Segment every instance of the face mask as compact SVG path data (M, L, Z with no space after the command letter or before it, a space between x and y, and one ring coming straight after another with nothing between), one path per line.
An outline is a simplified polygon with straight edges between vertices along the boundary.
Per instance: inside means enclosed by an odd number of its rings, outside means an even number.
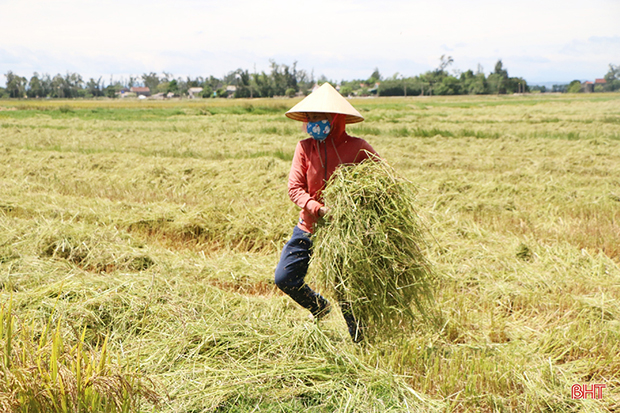
M329 134L331 130L331 126L328 120L322 120L314 122L308 122L307 127L307 133L314 139L318 141L322 141L326 139Z

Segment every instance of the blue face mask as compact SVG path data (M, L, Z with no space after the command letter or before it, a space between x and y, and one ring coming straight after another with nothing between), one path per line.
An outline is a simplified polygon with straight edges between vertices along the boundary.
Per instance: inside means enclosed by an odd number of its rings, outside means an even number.
M329 134L331 130L331 126L328 120L322 120L314 122L308 122L307 127L307 133L314 139L318 141L322 141L326 139Z

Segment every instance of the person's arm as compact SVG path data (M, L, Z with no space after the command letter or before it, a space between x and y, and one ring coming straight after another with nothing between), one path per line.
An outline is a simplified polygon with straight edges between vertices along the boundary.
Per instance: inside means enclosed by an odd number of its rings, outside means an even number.
M315 216L322 216L319 211L323 205L312 198L308 192L307 172L308 168L307 159L300 141L297 145L293 159L288 181L288 193L291 200L300 207Z

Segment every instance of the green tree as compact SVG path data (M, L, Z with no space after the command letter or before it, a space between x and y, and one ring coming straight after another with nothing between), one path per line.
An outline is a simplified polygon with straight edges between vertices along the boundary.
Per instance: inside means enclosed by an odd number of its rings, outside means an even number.
M557 93L566 93L568 88L568 84L554 84L552 87L551 91Z
M447 75L443 77L442 76L441 81L437 82L434 88L434 93L438 95L453 95L461 93L461 85L459 81L455 76Z
M151 72L148 74L145 73L141 76L144 86L149 88L151 92L156 92L157 88L160 83L160 79L156 72Z
M71 73L67 72L65 76L65 82L67 89L68 87L67 93L67 97L74 98L78 97L81 91L83 90L84 82L81 75L76 73Z
M8 71L6 75L6 90L11 98L20 98L24 97L26 89L27 81L25 77L18 76L11 71Z
M52 96L52 80L49 74L45 74L41 75L40 81L43 92L41 96L50 97Z
M419 95L421 92L421 83L419 78L407 78L401 77L396 73L392 78L383 80L380 84L378 92L380 96L406 96Z
M188 76L185 82L188 89L191 88L195 87L199 87L202 82L203 82L201 78L200 77L193 80Z
M87 92L94 97L98 97L103 96L104 93L101 87L101 77L98 77L100 78L96 81L92 78L90 78L86 85Z
M350 86L341 86L339 91L342 96L346 97L352 95L353 91L352 87Z
M61 98L73 98L78 97L83 90L84 83L80 74L67 72L65 76L58 74L51 79L50 96Z
M34 72L33 75L28 83L28 89L27 94L29 98L46 97L45 92L41 81L37 72Z
M607 82L611 82L615 80L620 79L620 66L616 66L612 64L609 64L609 69L605 76L604 77Z
M150 88L151 92L155 91L158 93L168 93L169 87L169 83L171 82L166 81L162 81L157 85L155 90L151 89Z
M298 91L297 80L297 72L296 68L297 62L294 62L292 66L290 66L283 64L277 64L274 60L270 60L271 68L271 81L273 89L273 93L278 96L282 96L285 95L287 89L293 89L297 92Z
M204 98L209 98L213 97L213 90L212 88L209 84L205 84L201 87L203 87L202 96Z
M258 73L252 74L252 83L256 89L259 97L272 97L274 94L274 90L273 90L269 75L267 75L264 71L259 74Z
M66 97L65 92L66 91L65 80L62 75L58 74L51 79L51 87L52 91L51 93L52 97L60 98L64 98Z
M118 90L118 87L114 85L108 85L105 89L105 96L109 98L116 98Z
M302 93L307 95L314 85L314 78L312 74L308 74L305 70L295 70L295 74L297 81L297 90Z
M213 97L213 92L218 90L222 85L222 83L220 79L216 78L213 76L209 76L209 78L205 78L202 84L203 90L203 97ZM210 92L208 96L206 95L207 91L211 91Z
M480 72L474 74L472 70L468 70L461 73L460 76L459 81L461 84L461 93L473 95L486 93L486 79L484 73Z
M363 82L364 84L364 80L363 80L353 79L355 80L346 81L344 80L340 83L341 89L340 93L344 95L342 88L348 88L345 90L348 90L352 91L348 94L357 94L358 90L359 92L362 87Z
M438 70L428 71L421 75L419 77L423 86L424 94L429 95L433 95L438 94L436 90L438 85L442 83L443 78L447 76L446 72L436 69Z
M567 93L578 93L582 91L582 85L580 81L578 80L573 80L569 85L567 89Z
M503 64L501 60L501 59L497 61L495 66L494 68L494 72L492 73L500 75L503 77L508 77L508 71L503 68Z
M483 94L488 93L487 79L483 73L477 73L475 76L475 80L471 83L469 88L467 90L469 94Z
M129 89L137 85L137 78L131 75L130 76L127 82L127 88L129 88Z
M179 93L179 85L177 80L175 79L173 79L167 83L166 93L172 93L176 95L180 94Z
M451 56L447 56L443 55L440 58L440 63L438 69L438 71L443 72L445 72L447 67L453 63L454 61L452 57Z
M494 72L490 74L487 80L488 92L492 94L505 94L507 89L506 88L508 76L508 72L503 68L503 64L500 58L497 62L494 69Z
M378 68L375 68L371 75L365 82L365 83L368 87L372 88L374 87L376 83L380 82L382 80L382 76Z
M236 87L234 94L234 98L253 98L255 93L255 89L252 84L252 80L250 75L248 71L240 68L229 73L225 79L229 79L228 82Z
M604 77L606 81L604 88L605 91L616 91L620 90L620 66L612 65L614 64L609 64L609 70Z

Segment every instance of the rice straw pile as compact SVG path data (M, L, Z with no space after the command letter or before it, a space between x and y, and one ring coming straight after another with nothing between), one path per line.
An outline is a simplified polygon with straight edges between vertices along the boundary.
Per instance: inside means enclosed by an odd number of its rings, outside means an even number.
M326 219L319 224L315 233L313 259L317 266L319 283L333 292L338 301L351 303L353 313L366 329L367 337L410 330L417 316L425 317L431 314L433 274L430 266L421 249L424 244L417 215L414 209L415 189L411 183L397 176L392 168L383 160L372 161L368 160L359 164L342 166L332 175L323 193L325 204L331 209Z

